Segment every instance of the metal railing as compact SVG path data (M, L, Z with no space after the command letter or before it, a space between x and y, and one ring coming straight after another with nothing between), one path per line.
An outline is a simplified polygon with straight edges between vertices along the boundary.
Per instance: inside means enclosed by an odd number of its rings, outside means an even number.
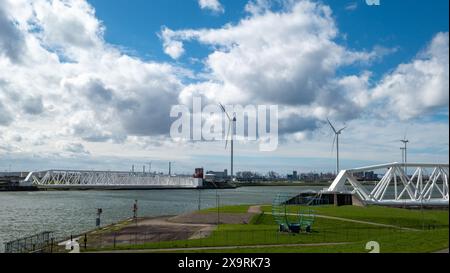
M367 204L389 205L434 206L448 206L449 202L449 164L436 164L414 163L403 164L399 163L392 163L352 169L342 170L338 175L332 184L325 192L348 192L347 184L351 187L351 192L356 194ZM381 180L377 181L375 187L370 189L365 185L356 179L355 174L370 171L385 172ZM388 193L391 188L393 192L390 197Z
M48 247L52 245L54 240L53 233L52 231L46 231L41 233L26 237L18 239L5 243L5 253L24 253L37 252Z

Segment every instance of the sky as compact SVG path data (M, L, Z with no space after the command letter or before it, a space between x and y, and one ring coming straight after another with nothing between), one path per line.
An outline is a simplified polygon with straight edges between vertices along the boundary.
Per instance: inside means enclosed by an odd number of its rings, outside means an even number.
M365 0L335 0L325 1L303 0L114 0L0 0L0 170L22 171L56 169L130 170L132 163L138 168L151 162L154 171L167 171L168 161L172 161L175 173L192 173L196 166L211 170L229 169L229 153L223 141L178 141L170 138L169 131L173 119L170 115L171 107L179 104L190 105L193 97L201 97L204 104L251 105L279 105L279 145L275 151L263 152L258 149L258 143L250 141L238 142L235 146L235 171L249 170L266 173L270 170L281 172L335 171L335 153L332 149L333 135L327 123L327 117L339 127L348 126L340 137L341 167L348 168L381 163L401 161L400 139L406 136L410 141L408 152L409 162L449 162L449 65L448 0L424 1L381 0L379 6L368 6Z

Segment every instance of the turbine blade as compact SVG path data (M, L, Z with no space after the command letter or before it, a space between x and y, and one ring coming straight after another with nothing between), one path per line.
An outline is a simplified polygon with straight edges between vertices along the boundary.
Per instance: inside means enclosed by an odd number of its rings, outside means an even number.
M334 132L334 133L338 133L337 132L335 128L332 124L328 118L327 119L327 120L329 124Z
M226 115L229 120L231 120L231 118L227 112L224 106L220 103L219 104L222 110Z
M340 133L346 129L347 129L347 126L343 128L338 131L338 133Z

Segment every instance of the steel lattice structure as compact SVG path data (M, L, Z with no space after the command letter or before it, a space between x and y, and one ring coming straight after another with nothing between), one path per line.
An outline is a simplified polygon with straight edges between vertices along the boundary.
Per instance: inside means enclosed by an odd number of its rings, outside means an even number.
M42 172L31 172L20 184L24 186L36 186L40 188L128 188L197 188L202 186L202 179L185 176L170 176L156 175L145 173L122 172L100 171L85 171L63 170L51 170Z
M449 188L448 184L449 176L449 164L428 164L410 163L406 164L396 163L385 164L359 168L339 171L340 172L330 187L324 192L350 192L359 196L364 203L369 204L392 205L417 206L427 205L434 206L449 206ZM378 181L371 183L358 181L355 175L370 171L379 172L384 170L384 176ZM405 170L408 170L406 174Z

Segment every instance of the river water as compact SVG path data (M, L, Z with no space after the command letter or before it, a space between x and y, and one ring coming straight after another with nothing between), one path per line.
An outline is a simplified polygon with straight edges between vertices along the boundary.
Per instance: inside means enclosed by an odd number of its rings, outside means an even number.
M0 252L4 251L4 242L46 231L54 231L56 238L78 234L95 228L96 208L102 208L101 225L107 225L131 217L134 200L138 200L138 216L152 216L175 215L197 210L200 202L201 208L216 207L216 190L152 190L148 191L52 191L30 192L0 192ZM235 189L226 189L217 191L220 197L220 205L251 204L270 204L278 193L289 193L293 194L308 190L320 190L324 187L303 187L299 186L271 187L256 187L243 187Z

